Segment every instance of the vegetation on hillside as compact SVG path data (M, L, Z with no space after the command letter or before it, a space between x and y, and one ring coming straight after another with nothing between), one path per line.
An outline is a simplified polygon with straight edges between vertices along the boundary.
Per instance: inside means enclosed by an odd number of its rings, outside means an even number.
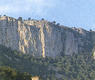
M26 73L21 73L17 71L16 70L9 67L2 66L1 68L0 66L0 80L31 80L32 78L32 76L30 74Z
M60 57L56 57L55 59L47 57L45 58L40 58L42 57L34 58L33 56L26 54L28 55L25 55L19 52L15 51L13 51L9 48L3 47L5 46L0 46L0 66L8 66L7 70L8 70L9 73L4 73L6 78L7 75L7 79L4 80L10 80L11 80L11 76L12 76L12 79L15 76L18 76L23 74L24 76L24 73L31 74L33 76L38 76L43 80L94 80L95 78L95 61L92 57L92 54L88 54L87 52L87 54L83 53L78 54L74 54L71 56L65 56L65 55ZM0 72L1 70L0 76L2 73L1 69L2 70L6 71L6 68L2 69L2 67L0 67ZM12 70L8 67L14 68L15 70ZM14 80L18 80L14 78L15 79L13 79L12 80ZM25 79L21 79L19 80L23 80ZM18 70L20 72L17 72ZM16 69L17 71L15 71ZM13 75L9 75L11 74ZM28 76L30 76L29 74ZM1 79L3 80L5 79ZM29 80L28 78L27 80Z

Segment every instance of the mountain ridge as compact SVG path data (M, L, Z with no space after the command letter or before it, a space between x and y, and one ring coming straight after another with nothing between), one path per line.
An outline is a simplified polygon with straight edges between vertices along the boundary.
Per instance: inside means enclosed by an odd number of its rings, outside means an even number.
M1 18L0 16L0 44L6 46L6 47L10 47L14 50L17 50L22 52L26 54L26 53L31 54L34 56L50 57L54 57L62 55L71 55L76 53L76 54L84 52L85 53L91 53L95 44L95 38L94 40L95 32L95 31L88 31L84 29L78 28L73 27L73 28L66 27L56 23L55 21L53 22L49 22L43 19L41 20L32 20L34 19L23 20L22 17L20 17L17 19L10 17L6 16L2 16Z

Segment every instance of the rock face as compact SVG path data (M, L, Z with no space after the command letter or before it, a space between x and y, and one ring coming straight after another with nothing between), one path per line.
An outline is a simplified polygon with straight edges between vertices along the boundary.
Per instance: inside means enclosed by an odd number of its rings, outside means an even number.
M54 23L49 22L44 20L36 21L38 20L28 20L16 19L11 17L3 16L4 17L0 17L0 44L6 46L6 47L10 47L14 50L16 50L20 51L24 53L32 54L34 56L40 56L44 57L48 56L49 57L54 57L66 54L67 55L71 55L75 53L76 54L85 52L91 52L95 43L95 38L94 40L95 34L95 32L87 31L83 29L79 28L69 28L64 26L60 26Z

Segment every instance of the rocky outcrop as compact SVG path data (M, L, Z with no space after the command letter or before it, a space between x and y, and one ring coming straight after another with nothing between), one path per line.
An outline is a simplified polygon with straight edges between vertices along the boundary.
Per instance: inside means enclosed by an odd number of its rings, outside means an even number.
M4 45L8 47L11 47L12 49L20 51L26 54L30 54L34 56L40 56L44 57L48 56L50 57L54 57L66 54L67 55L71 55L75 53L77 54L80 53L87 52L91 52L93 48L93 44L95 43L94 36L95 38L95 32L86 31L86 30L79 28L70 28L63 26L56 25L55 23L50 22L43 20L28 20L16 19L11 17L3 16L4 17L0 17L0 44Z

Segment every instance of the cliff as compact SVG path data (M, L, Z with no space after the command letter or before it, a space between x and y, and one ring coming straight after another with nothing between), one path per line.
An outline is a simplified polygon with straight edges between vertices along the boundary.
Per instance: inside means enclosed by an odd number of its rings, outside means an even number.
M66 55L71 55L75 53L75 54L82 53L86 53L90 52L91 53L93 48L95 44L95 32L93 31L87 31L83 29L79 28L70 28L63 26L61 26L52 22L50 22L43 20L28 20L16 19L11 17L5 16L1 17L0 18L0 44L6 46L6 47L10 47L14 50L17 50L22 52L26 54L30 54L34 56L38 56L47 57L45 56L53 57Z

